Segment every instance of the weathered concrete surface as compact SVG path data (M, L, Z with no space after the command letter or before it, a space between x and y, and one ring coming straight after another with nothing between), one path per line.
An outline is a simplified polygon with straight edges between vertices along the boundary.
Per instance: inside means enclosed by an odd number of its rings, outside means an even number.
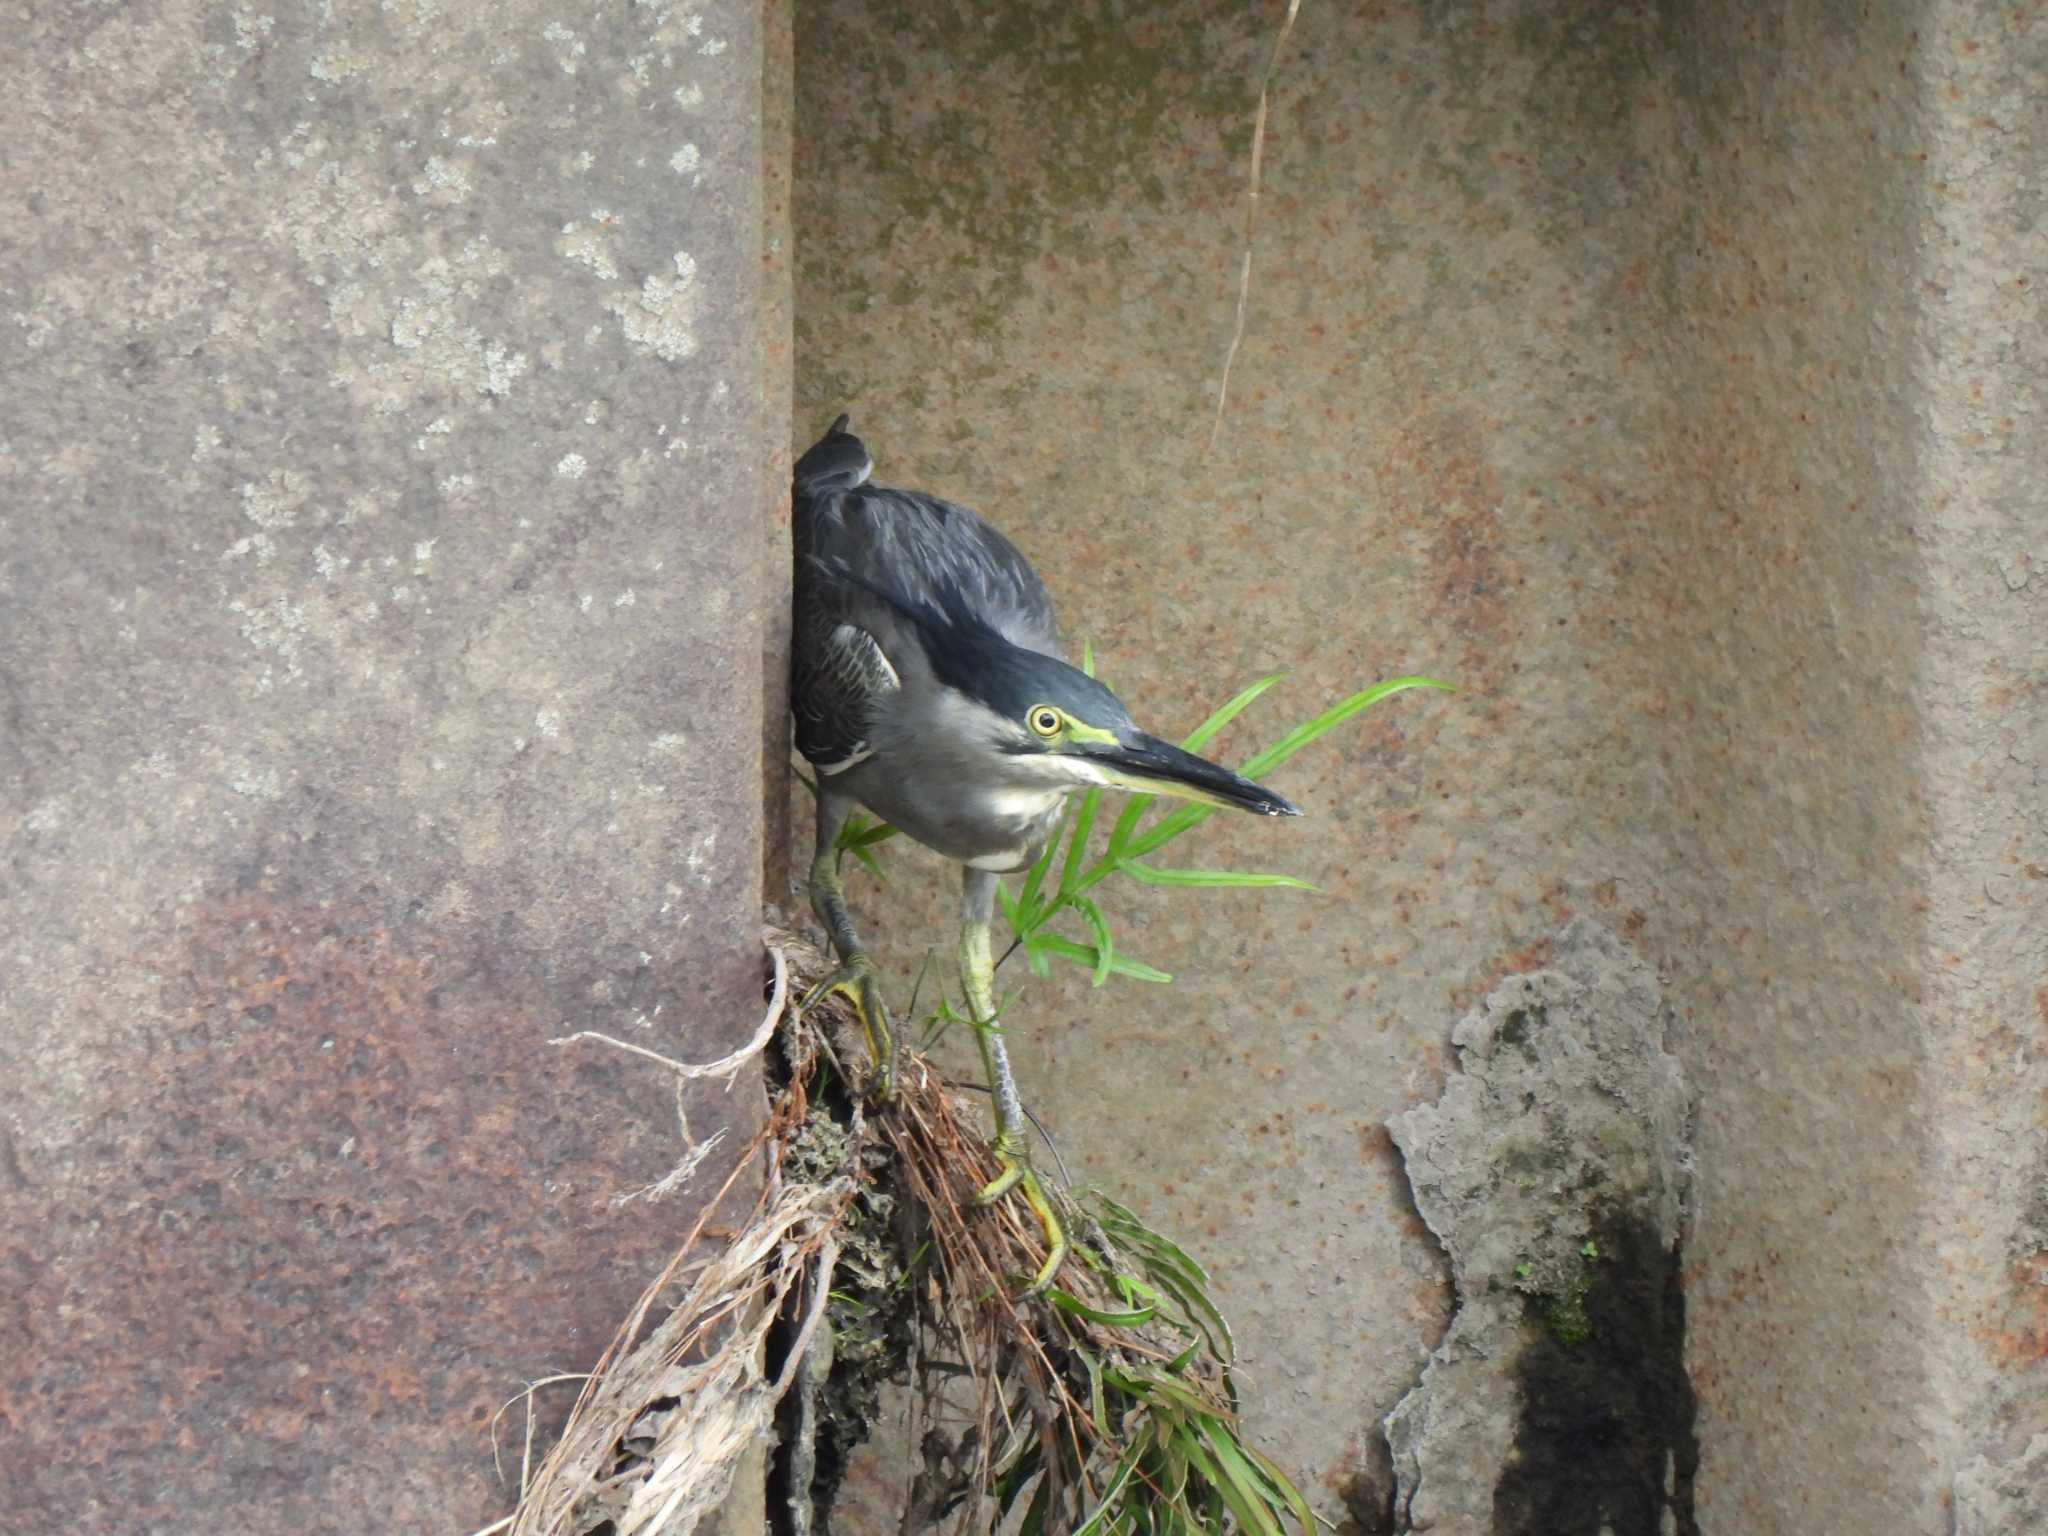
M2013 1533L2036 1532L2048 1526L2048 1435L2036 1435L2023 1454L2012 1461L1995 1465L1981 1455L1963 1468L1956 1478L1954 1536L2009 1536Z
M1615 317L1625 356L1657 367L1664 398L1641 422L1655 499L1637 513L1660 525L1633 571L1658 594L1637 623L1619 592L1594 599L1595 622L1620 621L1628 686L1605 773L1652 779L1620 834L1656 851L1654 881L1622 884L1694 1033L1687 1066L1701 1096L1697 1224L1686 1245L1688 1360L1700 1401L1697 1512L1706 1532L1942 1531L1950 1467L1930 1461L1926 1422L1929 1265L1920 1223L1947 1195L1927 1184L1918 1094L1926 1059L1921 1003L1925 834L1918 685L1923 639L1914 462L1925 431L1912 341L1920 259L1914 234L1924 100L1912 69L1923 6L1882 6L1866 17L1791 4L1763 11L1696 9L1683 34L1681 138L1691 211L1646 280L1663 288Z
M1945 1196L1930 1203L1927 1237L1939 1263L1933 1296L1929 1434L1943 1468L1988 1457L2001 1476L1978 1478L1978 1499L1957 1488L1957 1532L2042 1529L2048 1510L2048 1174L2048 528L2044 428L2048 428L2048 308L2044 308L2043 231L2048 228L2048 15L1957 3L1926 19L1915 65L1928 103L1927 174L1919 231L1923 257L1920 364L1927 408L1914 531L1925 562L1923 609L1927 638L1918 689L1925 722L1927 874L1923 1004L1929 1051L1920 1112L1929 1133L1928 1180ZM2010 1485L2031 1468L2033 1489L2007 1506L1987 1501L1994 1484ZM2000 1507L2025 1518L2001 1526L1991 1515Z
M1386 1424L1396 1482L1390 1506L1398 1530L1499 1531L1502 1536L1545 1536L1596 1529L1698 1533L1693 1519L1694 1403L1684 1364L1684 1308L1677 1275L1691 1189L1692 1097L1664 1037L1672 1022L1652 972L1601 925L1580 916L1556 936L1548 968L1506 979L1452 1030L1459 1066L1439 1100L1396 1115L1388 1126L1404 1158L1418 1210L1446 1250L1460 1302L1448 1333Z
M1685 1066L1701 1094L1697 1227L1686 1243L1690 1364L1700 1399L1698 1517L1707 1532L1939 1532L1956 1469L1978 1450L2006 1462L2043 1423L2041 1240L2018 1203L2040 1185L2042 718L2038 377L2042 22L1971 4L1306 6L1277 78L1250 321L1221 447L1204 442L1231 322L1253 95L1282 7L1151 2L1108 14L1041 1L891 12L834 0L805 9L798 41L798 442L849 407L890 478L980 506L1030 553L1141 719L1170 731L1269 667L1293 675L1222 743L1227 755L1366 679L1423 670L1462 684L1457 700L1406 696L1274 777L1311 822L1210 822L1187 861L1290 869L1325 897L1117 893L1111 916L1130 952L1178 974L1172 993L1032 985L1010 1035L1024 1085L1076 1166L1184 1236L1216 1270L1248 1351L1253 1424L1339 1515L1347 1487L1369 1514L1379 1418L1411 1384L1450 1314L1442 1259L1407 1203L1386 1121L1441 1091L1449 1024L1505 975L1542 967L1567 916L1598 914L1655 963L1689 1036ZM853 892L903 984L947 930L953 882L907 850L888 889Z
M790 626L786 615L791 548L789 483L794 454L780 429L793 413L794 282L791 201L794 167L794 0L765 0L760 9L762 70L761 119L762 286L761 290L762 456L764 595L770 609L763 663L762 762L764 781L763 890L773 899L786 893L791 871L792 760L787 696Z
M759 54L753 8L368 5L239 9L167 0L117 8L9 4L0 158L7 236L0 262L0 578L0 1073L9 1087L0 1121L0 1477L8 1529L251 1532L475 1529L506 1508L487 1425L525 1379L588 1366L687 1213L610 1203L668 1168L677 1150L668 1083L595 1047L549 1048L570 1023L692 1054L723 1051L758 1020L761 650ZM699 1135L746 1117L747 1096L706 1095L692 1110Z

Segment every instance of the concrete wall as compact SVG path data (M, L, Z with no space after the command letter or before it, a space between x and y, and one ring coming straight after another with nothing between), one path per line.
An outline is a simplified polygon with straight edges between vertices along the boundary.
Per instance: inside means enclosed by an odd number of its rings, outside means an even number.
M787 356L762 352L759 19L746 4L565 10L548 4L220 6L164 0L116 7L11 5L0 127L0 837L0 1489L0 1527L93 1532L475 1530L510 1504L491 1459L489 1419L528 1379L589 1366L689 1212L612 1204L677 1160L671 1089L641 1064L547 1038L586 1025L687 1055L717 1055L753 1029L760 1005L762 517L785 477L759 436L760 400ZM691 1112L699 1136L746 1118L748 1098L710 1093Z
M1927 155L1919 224L1918 359L1922 382L1915 540L1924 557L1924 646L1918 679L1926 850L1921 1015L1929 1047L1918 1109L1929 1136L1930 1222L1920 1237L1937 1260L1928 1331L1934 1357L1929 1418L1942 1471L1958 1466L1956 1529L1967 1536L2048 1526L2048 637L2048 542L2042 425L2048 406L2048 311L2043 304L2043 232L2048 219L2048 18L1983 5L1950 5L1923 19L1915 63L1929 109L1918 149Z
M850 408L886 480L948 493L991 514L1032 557L1139 717L1170 733L1265 669L1292 675L1225 743L1227 756L1366 680L1420 670L1459 682L1458 698L1406 696L1273 778L1312 821L1210 823L1189 861L1285 869L1321 884L1323 897L1118 893L1112 916L1129 951L1178 975L1171 992L1032 983L1010 1033L1024 1086L1075 1166L1187 1238L1214 1267L1245 1344L1255 1426L1339 1514L1381 1502L1377 1420L1410 1384L1452 1309L1438 1248L1412 1211L1385 1121L1441 1090L1449 1026L1503 975L1540 967L1568 917L1593 916L1658 969L1701 1103L1696 1208L1685 1255L1705 1532L1944 1531L1952 1479L1973 1455L2003 1464L2048 1424L2041 1208L2044 744L2038 240L2047 46L2042 23L1977 5L1306 5L1277 77L1249 325L1217 451L1204 444L1231 323L1253 96L1282 8L1221 3L872 7L822 0L798 20L796 444ZM954 885L935 860L903 852L891 888L853 896L903 982L948 930Z
M1222 444L1205 439L1231 319L1253 95L1280 5L804 5L793 131L784 86L789 7L205 6L13 7L0 139L10 236L0 261L0 934L0 1262L0 1480L15 1518L80 1530L475 1528L504 1508L485 1423L525 1378L586 1365L672 1234L609 1205L674 1160L666 1086L615 1060L548 1049L566 1021L708 1055L754 1020L760 871L783 889L778 557L788 449L850 407L890 478L974 502L1020 539L1141 718L1170 733L1267 667L1293 676L1223 743L1228 754L1372 677L1430 670L1466 691L1399 700L1274 778L1313 821L1210 823L1187 858L1295 871L1325 896L1117 897L1123 944L1180 976L1172 992L1033 984L1011 1034L1025 1085L1075 1166L1181 1234L1214 1266L1245 1343L1256 1427L1338 1517L1384 1498L1378 1424L1442 1336L1454 1301L1385 1126L1444 1088L1450 1024L1586 916L1655 966L1701 1106L1686 1273L1702 1531L1999 1531L2032 1522L2048 1418L2048 1031L2039 243L2048 47L2039 19L1974 4L1306 6L1277 78L1252 305ZM902 981L949 935L952 875L908 849L855 902ZM789 406L789 193L798 387Z

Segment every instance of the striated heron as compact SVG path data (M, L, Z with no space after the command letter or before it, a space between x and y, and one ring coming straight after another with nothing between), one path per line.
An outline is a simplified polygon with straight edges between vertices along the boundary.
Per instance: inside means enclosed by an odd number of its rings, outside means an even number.
M795 549L792 701L798 749L816 771L819 795L810 899L842 962L823 989L841 991L856 1007L878 1070L878 1097L893 1094L896 1042L876 978L846 906L837 872L838 836L856 804L964 867L959 961L965 1000L992 1090L1000 1176L979 1193L984 1203L1018 1187L1044 1228L1050 1254L1032 1285L1048 1283L1067 1250L1062 1228L1030 1166L1022 1109L997 1020L990 930L999 876L1031 866L1054 833L1066 796L1101 787L1158 793L1269 815L1299 815L1288 801L1239 775L1139 730L1112 691L1064 660L1050 600L1037 574L1011 542L969 510L928 495L870 485L871 457L843 414L795 466L793 492Z

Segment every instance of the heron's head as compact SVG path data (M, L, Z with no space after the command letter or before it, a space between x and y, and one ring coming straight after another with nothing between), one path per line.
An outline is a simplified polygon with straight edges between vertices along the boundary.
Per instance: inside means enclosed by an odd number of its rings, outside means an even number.
M996 640L949 651L943 643L932 659L941 684L959 695L952 712L992 780L1019 788L1083 790L1102 786L1159 794L1268 815L1299 815L1298 809L1282 797L1232 771L1141 730L1111 689L1065 661Z

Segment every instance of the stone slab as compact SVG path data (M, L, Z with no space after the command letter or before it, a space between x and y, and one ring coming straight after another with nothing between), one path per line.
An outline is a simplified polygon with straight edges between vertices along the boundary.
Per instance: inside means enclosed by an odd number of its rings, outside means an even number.
M689 1212L613 1204L676 1161L675 1101L657 1072L596 1047L547 1044L583 1026L686 1056L722 1054L759 1020L763 598L758 37L754 8L336 5L271 11L161 0L123 7L6 6L10 87L0 101L0 377L0 1081L0 1336L0 1524L89 1532L475 1530L509 1506L492 1454L492 1415L530 1379L588 1367ZM688 1101L694 1133L745 1132L754 1100L710 1091Z

